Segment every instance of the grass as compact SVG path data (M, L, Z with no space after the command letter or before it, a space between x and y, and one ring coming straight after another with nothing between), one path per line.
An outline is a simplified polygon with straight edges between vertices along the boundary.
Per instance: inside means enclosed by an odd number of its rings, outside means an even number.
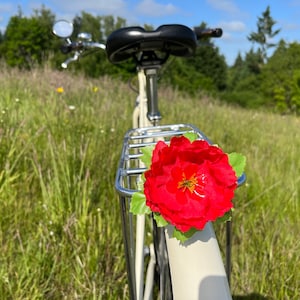
M105 78L96 81L73 76L65 72L57 72L46 69L23 72L3 68L0 77L0 287L0 299L128 299L118 199L114 187L114 179L124 133L131 125L131 112L134 105L134 94L125 84ZM300 224L298 220L300 213L299 200L300 173L300 139L299 135L300 119L292 116L282 116L260 111L251 111L221 104L206 97L191 98L169 89L161 89L160 107L164 123L194 123L227 152L238 151L247 156L247 184L239 189L235 200L233 249L232 290L235 299L295 300L300 298L299 243ZM224 229L222 225L216 228L222 246L224 242ZM57 92L57 87L63 87L63 92Z

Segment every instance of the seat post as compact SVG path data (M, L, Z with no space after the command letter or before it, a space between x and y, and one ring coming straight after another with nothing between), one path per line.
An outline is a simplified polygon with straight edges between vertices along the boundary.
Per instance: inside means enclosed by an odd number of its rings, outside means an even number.
M158 92L157 83L158 71L158 67L153 67L151 68L145 68L146 84L147 95L148 103L147 101L148 109L147 116L150 122L154 125L158 125L158 123L161 118L161 116L158 107Z

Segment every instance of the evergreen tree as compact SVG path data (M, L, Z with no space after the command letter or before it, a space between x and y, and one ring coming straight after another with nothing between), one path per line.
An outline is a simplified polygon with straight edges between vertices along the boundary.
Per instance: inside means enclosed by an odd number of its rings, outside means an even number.
M247 52L244 59L242 57L239 53L233 65L229 70L228 81L228 87L225 94L222 95L222 97L225 101L236 103L244 107L249 107L253 108L262 105L264 100L263 99L260 86L260 79L261 67L263 63L261 54L259 49L255 52L252 47L249 52Z
M265 98L269 101L269 105L274 107L281 112L286 113L294 112L300 114L300 55L299 57L300 49L300 43L294 43L288 44L283 40L281 40L277 48L264 68L262 74L262 89L264 92Z
M261 52L262 58L265 61L267 58L267 50L272 47L274 47L277 45L273 42L273 38L280 32L280 29L274 30L273 31L273 27L276 23L276 21L272 18L270 10L270 6L267 6L266 10L263 12L261 17L258 17L257 26L257 32L253 32L248 36L248 40L259 45L259 48Z
M195 93L201 90L215 92L222 91L226 88L227 76L227 65L224 56L219 53L219 49L214 44L212 39L207 38L199 43L194 56L187 58L179 58L171 59L172 65L165 70L166 75L165 75L163 80L169 84L190 92L191 93ZM200 27L205 28L207 27L205 23L201 23Z
M110 15L108 16L94 16L83 11L80 16L76 16L73 21L74 27L74 31L72 39L76 40L79 33L90 33L92 41L101 42L105 42L106 37L113 31L119 28L126 26L126 20L119 17L116 18ZM126 79L130 76L135 69L134 65L129 62L125 62L117 66L111 64L107 59L105 51L101 50L95 50L93 55L84 56L80 57L80 61L75 64L70 65L70 68L77 70L79 72L84 72L87 76L98 77L104 75L117 76Z
M239 52L232 67L229 68L228 72L228 76L227 91L231 91L235 90L237 84L241 79L246 77L247 76L249 72L248 72L246 64L242 57L240 53Z
M263 54L260 48L256 52L252 47L250 51L246 53L245 60L245 64L247 68L248 72L248 74L259 74L261 70L263 63Z

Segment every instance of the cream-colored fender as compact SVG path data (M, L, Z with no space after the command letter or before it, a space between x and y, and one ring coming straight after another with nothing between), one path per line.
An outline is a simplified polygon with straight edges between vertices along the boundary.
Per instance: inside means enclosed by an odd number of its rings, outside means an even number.
M167 226L165 231L172 282L173 296L173 300L232 300L225 270L217 240L211 223L207 223L206 227L201 231L194 234L192 238L182 244L177 239L172 238L173 230L173 226Z

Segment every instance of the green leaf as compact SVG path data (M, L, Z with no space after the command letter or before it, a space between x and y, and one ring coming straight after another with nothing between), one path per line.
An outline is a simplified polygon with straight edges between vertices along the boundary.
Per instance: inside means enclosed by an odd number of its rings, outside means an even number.
M145 173L141 174L139 178L138 179L136 185L137 183L137 190L141 192L143 192L144 188L145 177L144 174Z
M179 230L175 227L174 229L173 236L175 238L178 240L183 243L193 236L194 234L197 230L198 229L192 228L188 231L187 232L183 232Z
M188 138L190 142L192 142L196 140L197 140L198 136L196 133L192 132L188 132L183 135L183 136L187 138L187 140Z
M139 214L147 214L151 213L151 212L150 208L146 205L146 198L144 194L140 192L135 192L132 196L132 198L130 204L130 212L136 215Z
M233 152L235 153L232 153L228 154L229 162L232 167L233 168L235 172L237 177L239 177L243 174L246 164L246 157L241 154L237 153Z
M234 209L232 208L231 210L227 212L222 216L218 218L215 222L216 224L220 224L226 222L226 221L230 221L232 218L232 212Z
M167 225L168 225L168 223L160 214L156 213L153 214L155 215L153 215L158 227L163 227Z
M152 159L152 154L154 147L155 146L148 146L141 149L141 150L143 154L140 159L144 163L147 168L150 168L151 163Z

